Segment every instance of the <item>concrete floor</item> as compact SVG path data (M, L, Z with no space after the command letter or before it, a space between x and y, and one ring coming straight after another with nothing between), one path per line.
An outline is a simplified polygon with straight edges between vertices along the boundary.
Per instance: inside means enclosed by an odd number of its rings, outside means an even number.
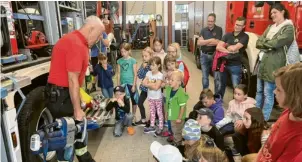
M162 144L166 144L166 139L159 137L153 137L152 135L144 134L143 131L143 127L135 127L136 131L136 134L132 136L128 135L126 131L124 132L123 136L119 138L113 137L113 127L114 119L107 122L110 124L95 131L89 132L89 138L88 149L96 161L97 162L155 162L149 149L150 145L154 140L161 142ZM186 49L183 49L183 60L189 68L190 74L191 77L187 86L187 91L190 97L188 103L187 110L187 114L192 111L193 107L198 100L201 89L202 91L201 71L196 67L193 54L188 52ZM227 86L226 93L224 99L224 108L227 109L228 102L233 98L232 89ZM140 51L133 51L132 56L138 61L138 65L142 64L141 63L141 56ZM214 82L213 77L210 77L210 89L214 91ZM147 117L149 116L149 109L145 101ZM140 118L140 113L138 109L136 115L138 121Z

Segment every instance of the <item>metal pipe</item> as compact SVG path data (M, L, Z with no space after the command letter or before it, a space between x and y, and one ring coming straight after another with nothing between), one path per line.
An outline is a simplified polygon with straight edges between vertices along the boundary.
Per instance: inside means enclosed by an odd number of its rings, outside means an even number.
M172 1L168 1L168 44L171 44L172 42L172 12L173 14L172 9Z
M125 31L126 31L126 1L122 1L122 30Z

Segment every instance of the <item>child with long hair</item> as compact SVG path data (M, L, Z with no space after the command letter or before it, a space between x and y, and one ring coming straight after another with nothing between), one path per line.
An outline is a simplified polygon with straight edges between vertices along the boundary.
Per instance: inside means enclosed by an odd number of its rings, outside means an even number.
M144 80L146 76L147 72L151 71L150 70L150 64L149 62L153 55L153 51L150 47L146 47L142 52L142 58L143 62L138 71L138 78ZM141 91L138 102L138 106L140 110L141 116L141 120L140 120L134 124L139 125L145 126L146 124L146 117L144 103L147 97L148 88L146 87L141 83L139 88L140 88Z
M266 140L268 136L268 132L265 130L267 127L266 120L265 122L264 116L261 109L254 107L253 108L249 108L245 110L243 117L243 124L246 130L245 130L243 134L241 133L243 132L237 132L232 136L235 146L236 150L243 156L250 153L257 153L260 149L262 145L262 141L266 141Z
M216 126L220 131L223 135L232 134L233 134L235 130L240 131L242 131L243 127L244 127L243 122L243 115L246 109L250 108L255 107L256 102L255 99L248 97L247 94L248 89L246 85L242 84L240 84L235 87L234 92L234 99L229 102L229 107L227 111L226 115L222 120L217 123L216 122Z
M150 127L146 127L144 130L145 133L156 132L157 135L160 135L162 132L164 123L163 110L163 99L161 90L161 86L163 79L163 75L161 72L162 65L161 64L161 59L156 56L150 59L150 67L151 71L147 72L146 76L143 81L143 85L148 88L148 90L147 95L149 104L150 112L150 123L151 121ZM156 131L155 127L155 122L156 112L159 118L159 129Z
M280 107L285 109L277 121L273 126L269 137L267 141L262 148L258 153L257 162L272 161L280 162L282 161L301 162L302 160L302 107L302 85L301 87L302 79L302 63L297 63L283 67L278 70L273 74L275 78L276 88L274 91L275 95Z
M138 100L138 93L136 89L137 75L137 61L132 57L131 56L131 44L127 43L123 43L121 46L121 52L122 58L118 59L117 64L118 64L117 77L117 85L121 85L121 86L125 87L126 92L126 96L128 96L131 98L132 108L132 113L134 117L134 123L135 121L135 117Z
M163 66L164 62L164 59L166 55L167 55L163 49L162 40L159 38L155 38L153 41L154 49L153 47L154 53L153 57L154 56L157 56L161 58L162 64Z

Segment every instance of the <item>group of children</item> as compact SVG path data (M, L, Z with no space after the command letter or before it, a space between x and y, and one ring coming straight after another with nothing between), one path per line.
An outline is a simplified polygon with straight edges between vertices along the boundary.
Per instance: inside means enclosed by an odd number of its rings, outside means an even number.
M214 95L212 91L208 89L203 90L200 95L200 100L195 106L192 112L190 113L189 118L197 120L201 127L201 132L207 135L213 139L216 145L221 151L225 151L228 156L229 161L233 161L232 156L240 153L241 157L250 153L257 153L260 149L262 145L266 140L269 133L269 129L263 115L261 109L255 107L256 100L247 96L247 85L240 84L235 87L233 95L234 99L230 101L226 113L225 113L220 96ZM230 148L224 145L224 139L229 136L233 138L234 143L234 147Z
M116 122L114 132L114 136L121 136L124 128L127 127L128 133L132 134L135 132L132 126L135 125L139 125L144 126L144 133L154 133L155 136L170 135L173 143L180 144L182 139L181 132L186 116L186 104L189 97L184 88L186 84L184 80L185 63L181 61L181 55L179 43L173 43L169 45L167 54L163 51L162 40L158 39L154 39L154 48L147 47L141 52L143 62L138 68L137 62L131 55L131 44L127 43L123 43L120 49L122 57L117 60L118 67L116 72L117 76L117 85L114 89L112 78L114 74L114 70L112 68L107 62L107 58L101 52L99 55L99 63L94 68L94 73L98 78L98 84L101 89L104 96L111 99L107 105L106 110L109 111L114 108L116 113ZM144 103L147 99L150 111L150 122L147 121ZM137 106L140 108L141 119L137 121L135 117ZM138 79L142 80L139 86L140 94L138 93L137 84ZM164 132L164 125L169 124L169 130ZM132 109L132 114L130 111L130 102L125 100L131 99Z
M132 125L143 125L145 133L154 133L158 136L166 136L166 132L164 132L166 122L168 126L168 134L171 135L169 142L178 148L184 157L192 161L197 155L206 155L204 145L208 145L214 148L208 154L225 161L233 161L232 156L240 153L241 157L252 153L265 152L261 149L267 142L277 142L267 138L269 134L274 133L269 127L265 120L261 109L255 107L256 101L252 98L247 96L247 86L242 84L237 85L234 89L233 100L230 101L226 113L224 111L222 98L218 95L214 95L212 91L208 89L204 89L201 93L198 103L194 106L193 110L189 115L189 119L186 118L186 105L189 97L185 90L185 65L181 60L180 46L176 43L170 44L167 49L167 54L163 51L161 39L154 39L154 49L147 47L141 52L143 62L138 68L136 60L131 55L131 45L127 43L121 44L121 53L122 57L117 61L118 65L117 76L118 85L114 89L112 79L114 71L107 62L107 58L100 53L99 62L95 68L95 72L98 76L99 84L105 97L111 98L106 108L109 111L114 108L116 113L116 122L113 134L117 137L122 135L124 128L127 128L128 133L132 135L135 131ZM229 148L224 145L224 137L231 136L234 142L234 147ZM144 105L146 98L148 100L150 111L150 124L148 124ZM286 106L293 110L284 112L288 114L286 115L295 113L301 115L299 108L294 109L289 102ZM138 105L141 115L141 119L137 121L135 117L137 107ZM139 86L140 94L138 92L136 83L138 79L143 80ZM131 114L129 97L131 99L132 109ZM280 87L275 93L281 93ZM156 115L159 119L156 123ZM203 135L197 135L199 131ZM286 74L281 73L279 77ZM272 127L273 130L278 128ZM301 68L300 64L297 68Z

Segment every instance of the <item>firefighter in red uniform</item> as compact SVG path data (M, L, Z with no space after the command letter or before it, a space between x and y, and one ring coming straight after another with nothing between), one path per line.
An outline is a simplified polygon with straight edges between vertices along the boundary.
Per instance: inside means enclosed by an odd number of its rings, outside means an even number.
M76 122L82 121L85 116L85 114L81 108L80 103L80 88L83 83L89 60L89 49L102 38L102 33L106 30L101 20L95 16L90 16L85 20L85 24L79 29L67 34L60 39L53 48L50 70L48 80L48 84L46 85L45 94L48 100L48 104L47 106L54 118L57 118L69 116L74 116ZM83 143L77 142L74 144L75 154L80 162L95 162L87 150L86 142ZM58 161L64 161L64 152L57 151ZM81 138L81 133L75 137L77 138Z

